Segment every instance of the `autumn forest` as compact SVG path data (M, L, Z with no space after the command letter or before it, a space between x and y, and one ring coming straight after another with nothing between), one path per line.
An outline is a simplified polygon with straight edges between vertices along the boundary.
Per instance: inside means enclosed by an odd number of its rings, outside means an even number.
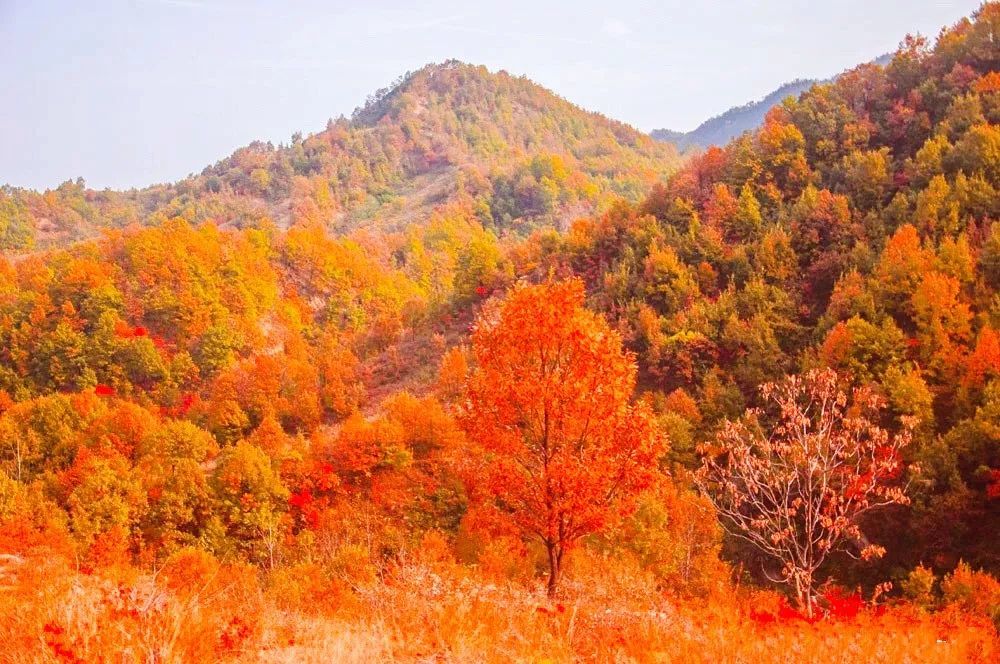
M991 1L935 38L906 37L885 64L864 64L772 107L761 125L724 145L686 151L575 105L524 78L456 61L428 65L376 92L352 114L284 144L254 143L185 180L125 191L89 189L82 178L43 192L4 185L0 197L0 661L8 662L869 662L991 662L1000 658L1000 221L1000 3Z

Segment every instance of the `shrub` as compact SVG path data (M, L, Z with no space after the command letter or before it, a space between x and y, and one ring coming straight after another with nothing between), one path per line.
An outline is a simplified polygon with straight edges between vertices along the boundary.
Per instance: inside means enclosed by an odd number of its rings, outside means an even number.
M989 574L981 571L973 571L969 565L960 561L955 570L950 574L944 577L941 584L943 599L947 604L955 604L970 613L988 618L993 621L995 625L1000 626L1000 582Z
M916 604L925 608L930 608L934 600L933 592L936 578L932 570L925 567L921 564L910 572L900 585L903 593L906 598Z

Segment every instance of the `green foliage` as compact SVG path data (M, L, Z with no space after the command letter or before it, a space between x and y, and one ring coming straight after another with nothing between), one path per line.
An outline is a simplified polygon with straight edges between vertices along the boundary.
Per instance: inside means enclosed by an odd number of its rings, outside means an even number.
M85 452L78 455L74 463L69 489L65 501L72 531L81 541L90 542L97 536L116 528L129 533L133 524L145 507L145 497L138 480L133 474L127 460L118 454L100 455Z
M941 582L942 597L944 602L957 604L971 613L978 614L990 619L996 624L1000 624L1000 582L988 574L978 571L973 571L969 565L960 561L955 570L950 574L944 577Z
M933 592L937 579L932 570L920 564L912 570L901 583L901 589L905 597L912 602L925 608L930 608L934 600Z
M995 74L979 50L990 41L998 5L989 2L975 19L944 33L934 49L907 41L888 67L864 66L806 92L772 112L758 131L694 157L641 205L574 226L564 245L576 272L587 279L591 302L611 317L637 354L644 388L667 393L681 386L697 398L698 424L667 410L660 423L688 449L709 442L718 422L757 402L756 386L802 367L831 366L850 376L856 385L873 384L889 405L888 425L895 429L904 415L920 421L913 455L926 472L914 480L917 497L912 508L895 514L884 527L908 545L890 554L877 574L918 564L918 555L933 556L939 569L955 565L959 556L995 572L1000 559L983 549L980 533L1000 528L993 478L1000 465L995 446L992 378L1000 368L1000 351L991 332L1000 316L1000 231L996 230L997 127L994 118ZM641 214L652 214L657 224L651 229ZM674 460L689 464L693 459L682 453Z
M258 562L273 562L273 550L277 543L281 516L284 511L289 494L272 466L272 461L261 449L247 442L239 442L222 454L209 482L218 502L218 512L227 535L236 547Z
M637 202L651 186L675 169L680 160L673 147L595 113L588 113L523 78L451 61L424 67L373 98L352 119L329 123L326 129L278 147L257 141L184 181L127 192L93 191L79 179L44 193L15 189L0 191L0 249L25 251L34 245L57 246L134 222L158 224L180 216L198 224L208 221L239 228L266 228L271 221L290 216L290 223L316 224L346 232L358 227L401 230L416 216L428 218L439 205L478 199L480 219L498 230L564 224L572 215L607 208L618 195ZM180 313L167 298L157 305L165 321Z
M85 396L50 395L37 400L17 404L6 411L0 419L0 452L5 472L12 478L23 481L29 481L48 471L58 471L68 466L75 456L79 433L94 419L93 403Z
M9 195L7 191L0 189L0 251L15 251L27 249L31 249L34 243L34 229L30 214L23 202L13 196Z

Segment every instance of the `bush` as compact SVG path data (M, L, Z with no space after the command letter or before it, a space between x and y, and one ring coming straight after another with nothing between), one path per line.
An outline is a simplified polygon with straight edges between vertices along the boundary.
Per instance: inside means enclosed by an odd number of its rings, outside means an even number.
M955 570L942 580L941 586L944 603L955 604L970 613L988 618L1000 628L1000 582L989 574L981 571L973 571L969 565L960 561Z
M910 572L907 577L901 583L901 588L904 595L907 599L916 604L925 608L930 608L934 601L933 591L936 580L934 573L930 569L925 567L921 564Z

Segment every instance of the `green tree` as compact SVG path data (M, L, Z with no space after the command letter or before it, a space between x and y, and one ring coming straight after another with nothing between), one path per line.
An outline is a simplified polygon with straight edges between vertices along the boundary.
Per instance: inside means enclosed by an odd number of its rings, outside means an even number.
M224 451L211 478L210 485L216 497L219 512L228 536L238 549L252 560L274 566L281 525L281 517L285 510L289 494L264 451L249 443L242 441Z

